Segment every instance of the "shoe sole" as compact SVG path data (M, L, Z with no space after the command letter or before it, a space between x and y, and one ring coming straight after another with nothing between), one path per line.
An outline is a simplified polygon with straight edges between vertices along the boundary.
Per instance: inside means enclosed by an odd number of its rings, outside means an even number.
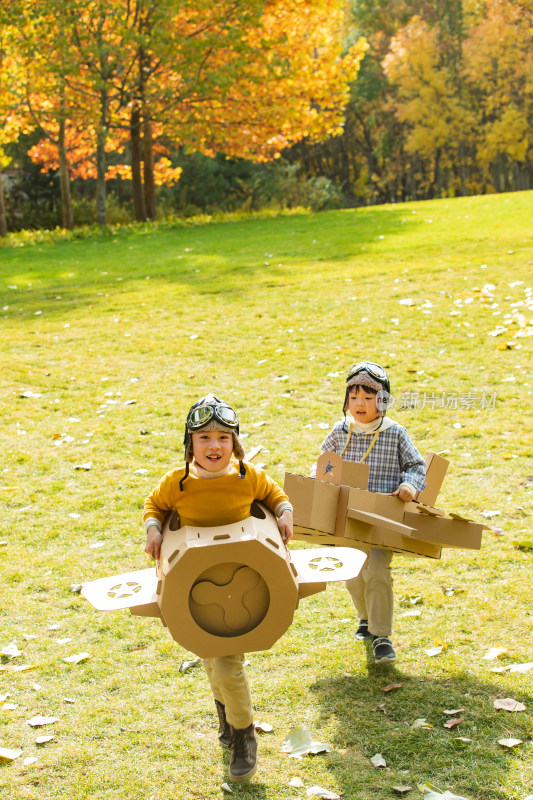
M389 663L393 663L396 661L396 657L383 657L379 659L375 659L375 664Z
M238 783L243 782L247 782L250 778L254 776L257 770L257 763L250 772L244 775L240 776L236 776L232 774L230 769L230 781Z

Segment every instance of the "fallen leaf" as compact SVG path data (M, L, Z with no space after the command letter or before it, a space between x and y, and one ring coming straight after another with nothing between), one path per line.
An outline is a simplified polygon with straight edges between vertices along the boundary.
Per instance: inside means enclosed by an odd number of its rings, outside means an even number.
M453 718L444 723L444 727L450 729L451 729L457 726L463 722L463 718L461 717L456 717L458 718Z
M12 665L10 664L5 666L0 666L0 670L8 672L21 672L36 669L38 665L32 665L28 664L22 665Z
M505 669L512 672L525 673L531 671L533 668L533 662L528 662L530 663L516 664L508 665Z
M466 590L462 588L456 587L451 587L441 586L444 595L447 596L452 596L458 594L466 593Z
M300 777L294 777L289 781L288 785L297 788L303 788L304 784Z
M41 745L46 743L54 739L56 737L53 735L44 735L36 738L35 742L36 744Z
M21 749L13 750L15 749L0 748L0 762L5 761L9 762L19 758L23 751Z
M423 599L421 595L414 596L405 596L399 600L399 604L403 606L410 606L414 605L423 604Z
M464 708L459 708L461 709L445 710L443 712L444 714L450 716L454 716L464 712Z
M26 723L33 727L39 727L50 724L54 724L55 722L59 721L59 718L49 716L37 715L28 720Z
M399 689L403 687L403 683L394 683L382 688L380 689L384 692L388 692Z
M449 791L445 791L443 794L439 792L426 785L426 786L419 787L423 792L423 800L467 800L469 799L455 794Z
M402 617L417 617L421 616L421 610L417 609L413 609L404 612L399 615Z
M27 766L36 763L38 759L35 757L28 757L24 759L23 764L25 766Z
M8 658L14 658L22 654L18 648L15 643L11 643L5 646L0 649L0 656L4 656Z
M413 790L411 786L392 786L393 791L398 792L396 793L403 794Z
M312 786L306 790L307 796L314 796L327 799L325 800L340 800L340 795L339 795L324 788L319 786Z
M222 790L227 793L233 793L233 791L229 784L225 782L221 786Z
M91 470L93 466L93 461L88 461L90 462L81 463L83 464L74 465L74 469L76 470L80 470L87 471Z
M253 723L256 730L264 732L272 732L273 730L273 725L269 723L265 722L257 721Z
M386 762L381 753L376 753L370 760L374 767L377 768L382 768L387 767Z
M10 710L14 710L18 708L18 704L11 703L7 702L5 702L0 705L0 709L3 710L9 711Z
M434 657L442 653L443 649L444 649L442 645L441 646L437 646L432 648L426 649L425 652L429 657Z
M493 660L497 658L501 655L507 652L507 648L499 647L492 647L483 657L483 659L488 660Z
M473 740L467 737L453 737L453 739L454 741L458 741L466 743L469 743Z
M480 513L486 518L490 518L501 514L501 510L484 510Z
M426 718L419 718L411 725L411 729L424 728L433 728L433 726L427 722Z
M190 660L185 660L180 663L178 671L181 673L184 673L191 669L191 668L200 664L201 659L198 656Z
M291 757L300 758L310 753L316 754L322 752L330 752L332 748L328 745L323 743L313 741L310 733L304 726L300 726L291 730L288 736L284 741L282 747L282 752L289 754Z
M67 663L77 664L87 660L91 657L91 653L81 653L73 655L61 659Z
M520 712L526 710L526 706L522 703L517 701L512 698L506 698L502 699L496 699L493 704L496 709L505 710L511 712Z
M502 746L510 749L523 743L522 740L511 738L507 738L509 739L504 739L498 740L498 744Z

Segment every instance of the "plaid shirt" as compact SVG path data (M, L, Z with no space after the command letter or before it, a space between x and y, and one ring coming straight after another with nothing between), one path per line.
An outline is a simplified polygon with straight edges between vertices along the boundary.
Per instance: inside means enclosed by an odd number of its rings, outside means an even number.
M391 494L403 483L410 483L418 492L425 488L425 462L417 449L412 442L405 427L395 422L391 426L379 433L374 445L364 462L369 465L368 491ZM349 443L342 456L344 461L360 462L371 442L375 432L364 433L352 431ZM347 442L349 429L347 421L342 420L336 423L321 445L322 452L332 452L341 453Z

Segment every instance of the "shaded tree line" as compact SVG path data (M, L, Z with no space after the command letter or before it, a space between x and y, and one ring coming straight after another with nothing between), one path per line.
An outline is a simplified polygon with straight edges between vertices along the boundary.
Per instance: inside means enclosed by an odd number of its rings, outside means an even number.
M301 164L306 175L325 175L342 189L346 202L354 204L392 202L448 196L533 189L533 0L352 0L351 36L363 32L369 44L357 81L353 83L342 135L317 144L303 140L287 150L286 157Z

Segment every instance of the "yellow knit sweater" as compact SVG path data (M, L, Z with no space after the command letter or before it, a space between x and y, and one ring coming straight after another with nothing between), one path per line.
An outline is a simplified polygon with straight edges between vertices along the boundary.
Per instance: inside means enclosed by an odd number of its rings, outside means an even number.
M288 501L288 497L273 479L262 470L245 461L246 475L244 479L239 478L239 463L232 460L230 472L224 476L208 479L198 478L191 472L183 484L183 492L178 484L185 473L185 468L181 467L168 472L144 501L143 520L154 517L163 525L169 511L178 511L181 526L190 525L204 527L225 525L240 521L250 516L250 507L254 499L262 502L273 512L282 501Z

